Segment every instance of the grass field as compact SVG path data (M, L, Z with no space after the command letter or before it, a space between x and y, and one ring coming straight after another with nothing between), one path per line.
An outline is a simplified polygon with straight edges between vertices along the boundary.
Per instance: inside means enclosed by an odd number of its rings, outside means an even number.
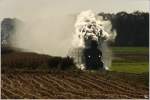
M110 69L114 71L123 72L135 73L139 73L148 72L149 70L149 48L145 47L113 47L112 50L113 54L113 58L112 65Z

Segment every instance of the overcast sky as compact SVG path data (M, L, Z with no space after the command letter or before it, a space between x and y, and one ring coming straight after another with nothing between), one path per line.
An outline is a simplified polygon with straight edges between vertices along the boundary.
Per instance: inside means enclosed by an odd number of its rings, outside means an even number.
M149 11L149 0L0 0L0 16L11 16L18 15L23 13L26 14L30 13L34 14L36 12L40 12L40 9L44 10L43 9L47 10L48 13L57 14L75 14L80 12L81 11L89 9L93 10L93 11L98 13L99 12L106 12L115 13L120 11L124 11L131 12L138 10L143 11ZM35 12L32 12L33 11Z

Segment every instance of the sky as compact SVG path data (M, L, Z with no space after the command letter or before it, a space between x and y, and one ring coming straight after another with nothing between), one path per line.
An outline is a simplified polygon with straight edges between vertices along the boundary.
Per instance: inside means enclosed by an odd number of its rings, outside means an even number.
M69 15L78 13L84 10L90 9L97 13L102 12L106 12L115 13L120 11L124 11L131 12L138 10L143 11L149 11L149 0L0 0L0 12L1 12L0 16L14 16L14 14L19 13L29 13L40 12L40 9L37 8L46 9L48 8L49 11L46 11L54 14L67 14ZM34 11L34 12L31 11L35 10Z
M13 37L13 42L16 47L23 48L30 51L34 51L47 54L62 56L66 55L70 47L72 40L72 38L74 31L75 16L81 12L87 10L91 10L96 13L104 12L107 13L116 13L120 11L132 12L137 10L147 12L149 11L149 0L0 0L0 21L2 21L2 19L7 17L12 18L17 18L23 21L28 27L24 32L20 32Z

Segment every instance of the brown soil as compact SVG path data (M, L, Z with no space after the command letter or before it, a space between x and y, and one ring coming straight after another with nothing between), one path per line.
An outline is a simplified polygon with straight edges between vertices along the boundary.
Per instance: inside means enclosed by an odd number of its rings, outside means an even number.
M144 82L145 78L143 74L132 74L113 72L92 72L74 71L70 71L50 72L45 72L26 71L22 72L8 72L2 73L1 82L2 87L1 88L1 97L4 99L9 99L26 98L35 99L33 98L39 99L37 98L44 99L57 99L61 98L61 99L65 98L69 99L73 98L78 99L78 98L83 99L90 99L90 98L94 99L98 98L100 99L109 98L113 98L117 99L121 98L125 99L126 98L148 98L149 90L148 91L148 86L146 86Z

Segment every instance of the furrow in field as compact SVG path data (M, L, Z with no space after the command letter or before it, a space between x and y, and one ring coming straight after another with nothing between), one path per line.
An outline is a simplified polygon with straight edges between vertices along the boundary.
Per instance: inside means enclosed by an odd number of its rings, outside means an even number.
M45 77L48 81L51 81L53 83L54 81L55 85L57 85L60 90L61 93L72 93L73 95L82 97L82 95L81 94L84 93L83 91L82 92L80 92L81 90L80 91L75 91L70 89L66 89L66 87L63 87L63 85L59 84L58 82L55 82L55 80L54 79L51 79L53 77L49 76L49 78L47 78ZM79 93L78 93L79 92ZM85 96L85 95L84 96Z
M104 87L107 86L109 89L113 89L115 85L116 90L115 90L117 92L118 89L119 88L119 91L120 91L120 88L121 88L121 91L124 93L124 91L122 91L122 90L128 90L128 92L131 92L132 93L132 92L135 92L135 89L130 89L130 87L126 86L123 84L121 86L120 81L119 84L114 81L111 81L111 80L107 80L106 79L105 80L103 78L99 77L96 78L88 75L85 75L85 77L82 78L86 79L93 82L95 82L97 84L104 86ZM136 91L137 94L142 95ZM106 84L108 84L106 85ZM119 88L119 87L121 87ZM106 89L107 90L107 89Z
M21 98L23 97L13 92L8 89L6 89L2 88L1 91L2 92L8 96L10 98L16 99Z
M126 79L116 80L116 81L110 77L108 79L108 76L101 73L97 74L85 73L86 72L80 73L76 73L74 74L70 72L69 73L65 72L61 73L34 73L15 73L17 74L12 73L2 74L2 98L33 98L31 99L37 98L35 99L41 98L46 99L51 98L56 99L77 98L84 99L95 98L93 99L102 98L119 98L144 98L144 95L148 95L148 91L146 87L141 85L140 86L138 85L137 89L134 87L129 83L124 83ZM142 86L141 87L141 88L138 87ZM142 91L137 91L140 90Z
M46 95L50 93L47 93L51 91L46 92L48 91L45 92L45 89L43 93L43 90L39 90L42 88L39 87L39 83L37 86L37 82L34 81L34 77L30 77L27 79L22 77L18 77L19 79L23 81L24 85L23 83L22 87L23 85L22 89L25 91L26 91L27 94L25 95L32 95L32 97L36 98L41 97L41 94L46 94ZM36 94L37 96L38 97L35 96ZM34 94L35 94L35 95L34 96ZM20 88L20 89L21 89L21 88Z
M125 85L125 84L119 84L123 82L117 81L117 80L115 81L114 80L107 80L107 79L104 79L100 77L97 77L95 78L96 81L99 81L100 83L103 83L121 89L121 90L128 90L128 93L130 91L132 92L132 91L135 91L135 89L131 87L130 89L130 85L128 84ZM116 82L117 81L117 82Z
M62 93L68 93L66 94L71 93L71 91L78 92L78 91L71 89L67 87L66 88L64 84L61 80L61 83L60 80L53 76L47 75L49 76L45 77L46 80L52 82L50 83L54 83L54 85L58 86L56 87L60 89L58 90ZM71 94L77 96L78 97L80 95L76 94ZM63 84L62 85L62 83L63 83Z
M112 89L116 91L115 92L119 91L117 92L125 95L128 95L132 97L138 97L136 96L140 97L144 96L142 95L145 95L140 92L136 91L136 89L130 89L130 86L126 85L128 86L117 85L121 82L118 82L118 84L115 83L117 82L112 81L108 81L105 79L104 81L104 78L99 77L95 78L95 82L98 84L99 83L103 84L101 83L105 84L105 86L111 87L115 89ZM87 79L90 79L91 75L90 77L89 75ZM97 79L99 82L96 82ZM92 80L94 80L93 78ZM106 88L105 90L107 90Z
M65 78L55 77L57 76L50 76L50 78L57 82L67 89L69 90L76 91L79 89L77 87L73 87L71 84L70 85L70 81L67 81ZM67 77L69 76L64 76ZM67 82L68 82L69 82L68 84ZM77 84L76 86L78 86Z

